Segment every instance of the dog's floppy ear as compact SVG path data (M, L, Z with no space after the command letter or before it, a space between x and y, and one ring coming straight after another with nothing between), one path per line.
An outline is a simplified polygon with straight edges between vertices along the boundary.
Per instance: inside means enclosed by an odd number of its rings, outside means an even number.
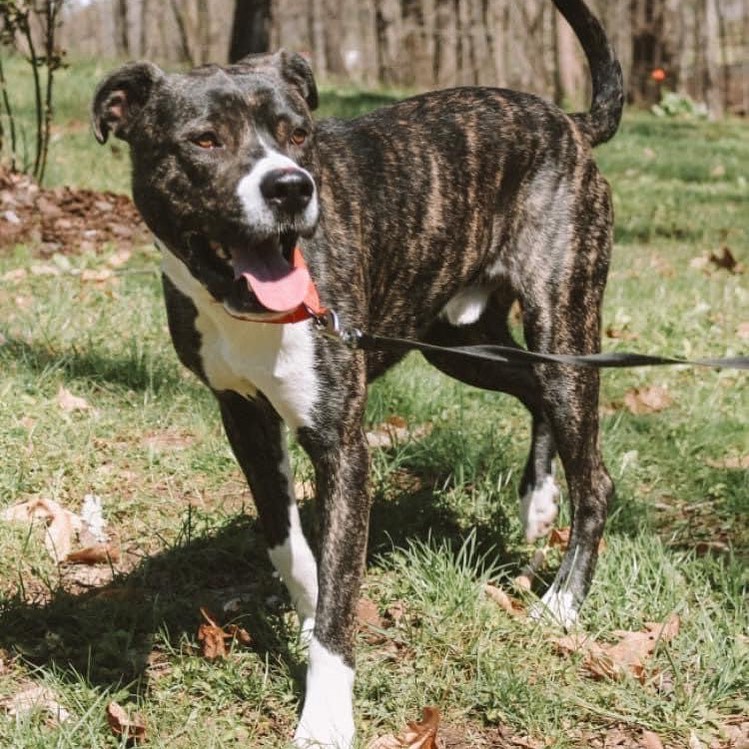
M283 77L298 88L301 92L310 110L316 109L319 103L316 83L309 62L300 54L281 50L278 54L280 61L280 67Z
M137 62L124 65L99 84L95 92L92 107L92 124L94 134L99 143L105 143L111 131L117 137L127 141L130 128L142 108L147 102L156 81L165 75L160 68L150 62Z
M315 80L310 65L302 55L282 49L274 53L266 53L250 54L237 61L236 65L248 67L259 72L266 72L273 71L280 74L283 79L297 88L311 111L318 107L318 94Z

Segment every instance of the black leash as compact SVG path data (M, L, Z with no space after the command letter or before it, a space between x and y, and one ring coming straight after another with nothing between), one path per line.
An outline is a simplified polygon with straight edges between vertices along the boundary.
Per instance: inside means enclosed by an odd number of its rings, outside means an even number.
M368 351L387 351L403 353L413 350L449 356L471 361L476 359L492 361L505 366L527 368L537 364L552 363L579 367L612 368L666 366L697 366L713 368L749 370L749 357L743 356L723 358L703 358L692 360L627 352L614 352L583 355L545 354L518 348L496 345L441 346L413 340L368 334L355 328L342 328L337 314L331 309L313 316L315 324L323 335L336 339L350 348Z

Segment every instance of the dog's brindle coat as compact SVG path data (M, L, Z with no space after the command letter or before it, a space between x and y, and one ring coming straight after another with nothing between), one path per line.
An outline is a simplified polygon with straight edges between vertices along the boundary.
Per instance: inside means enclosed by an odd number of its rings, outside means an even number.
M94 131L102 143L110 132L131 144L134 201L162 246L165 296L171 333L179 358L215 392L230 443L251 487L273 561L286 582L310 643L307 691L295 744L350 747L354 733L352 705L354 618L364 560L369 516L368 451L362 427L367 383L397 361L395 354L357 352L316 334L311 322L268 324L275 316L249 279L265 275L271 289L288 298L289 254L299 242L324 305L336 310L345 323L381 335L417 338L454 345L479 342L512 343L506 320L512 302L520 300L527 346L536 351L587 353L598 351L601 306L611 247L612 213L609 187L594 164L590 148L615 134L622 108L621 72L602 30L581 0L554 0L583 43L594 80L591 112L571 115L531 95L491 88L462 88L422 94L351 121L311 121L318 96L311 71L301 56L285 53L250 57L231 67L208 66L173 76L146 62L125 65L98 86L93 107ZM434 364L464 382L516 395L533 415L533 443L521 484L523 520L530 540L546 532L556 516L556 489L551 465L557 450L563 464L574 514L569 548L544 604L564 624L573 620L589 588L612 487L598 448L598 378L595 371L546 364L522 371L489 364L467 366L434 355ZM301 532L286 451L284 422L312 458L320 515L320 547L316 562Z

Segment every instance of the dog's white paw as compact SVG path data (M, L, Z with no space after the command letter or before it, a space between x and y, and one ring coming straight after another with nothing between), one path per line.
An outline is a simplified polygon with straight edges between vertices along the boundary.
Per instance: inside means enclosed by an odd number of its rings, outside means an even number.
M553 526L558 514L560 491L553 476L547 475L544 480L525 493L520 502L520 516L526 540L530 543L548 534Z
M294 745L299 749L352 749L355 733L353 714L353 694L354 671L346 665L341 657L332 653L312 635L309 645L309 662L306 695L300 722L294 737Z
M533 605L529 613L531 619L538 621L550 621L566 630L572 629L577 621L578 613L571 591L558 591L553 584L540 601Z

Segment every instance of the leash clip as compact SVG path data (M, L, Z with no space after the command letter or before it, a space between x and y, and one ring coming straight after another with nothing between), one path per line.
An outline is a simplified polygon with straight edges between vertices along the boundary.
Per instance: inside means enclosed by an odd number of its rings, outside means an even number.
M330 309L327 309L319 313L313 313L314 324L320 333L327 338L335 339L339 341L349 348L354 349L358 348L358 343L362 336L361 331L356 328L346 329L342 327L339 317L335 311Z

